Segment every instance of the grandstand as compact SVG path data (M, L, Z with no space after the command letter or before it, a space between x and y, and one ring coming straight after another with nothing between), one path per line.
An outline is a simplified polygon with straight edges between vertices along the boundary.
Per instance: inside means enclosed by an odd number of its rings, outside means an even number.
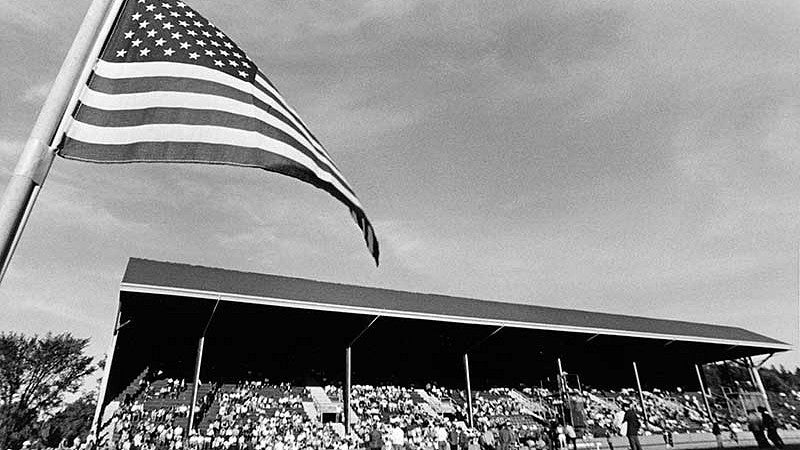
M211 447L224 427L236 427L238 435L257 442L262 436L290 426L297 435L333 440L333 424L346 416L359 434L378 422L412 424L448 419L467 422L472 409L476 425L489 426L510 421L521 434L543 431L558 416L564 417L564 389L587 401L582 433L601 435L614 424L614 417L636 394L618 389L636 385L631 363L636 362L643 387L642 399L650 412L653 431L665 426L676 432L707 431L709 420L699 388L694 365L779 352L790 348L784 343L740 328L388 290L131 258L121 284L118 316L101 405L113 405L104 416L128 417L109 429L117 439L140 424L168 423L174 440L177 428L187 437L199 340L203 336L195 427ZM579 373L586 390L559 384L557 360L571 373ZM465 376L470 377L471 397L466 389ZM464 373L466 354L469 358L469 372Z

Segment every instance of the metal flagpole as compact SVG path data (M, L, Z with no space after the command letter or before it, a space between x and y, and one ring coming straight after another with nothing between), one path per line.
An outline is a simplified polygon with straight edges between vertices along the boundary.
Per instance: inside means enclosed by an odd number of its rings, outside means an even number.
M702 378L700 366L697 364L695 364L696 373L697 375L699 384L707 413L710 421L716 422L715 418L712 414L712 412L709 401L707 392Z
M51 89L41 109L0 202L0 282L5 273L23 228L32 208L39 190L44 182L55 155L53 147L55 135L64 115L76 88L85 82L86 68L94 50L99 51L99 46L95 45L99 38L100 31L109 17L115 17L121 2L109 0L93 0L76 35ZM112 2L117 8L111 8Z
M466 386L467 401L468 415L468 424L470 428L474 428L473 417L473 411L472 392L470 378L469 357L466 352L463 356L465 374Z
M637 364L634 360L633 365L634 371L640 402L645 423L649 423L647 411L646 411L644 398L643 393L641 386L638 370Z

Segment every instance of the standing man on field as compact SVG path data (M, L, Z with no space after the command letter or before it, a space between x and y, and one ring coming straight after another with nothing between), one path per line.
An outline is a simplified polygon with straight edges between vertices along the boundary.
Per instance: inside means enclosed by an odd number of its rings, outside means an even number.
M756 411L751 409L752 410L748 410L748 414L747 418L748 428L753 435L759 448L769 448L770 446L766 438L763 425L762 417Z
M762 421L763 429L766 433L767 437L777 449L781 449L784 447L784 443L779 435L777 431L777 425L776 421L772 415L768 411L765 407L762 406L758 408L762 415Z
M635 402L631 402L631 405L624 415L623 422L627 424L627 428L626 435L629 442L630 450L642 450L638 434L641 424L636 411Z

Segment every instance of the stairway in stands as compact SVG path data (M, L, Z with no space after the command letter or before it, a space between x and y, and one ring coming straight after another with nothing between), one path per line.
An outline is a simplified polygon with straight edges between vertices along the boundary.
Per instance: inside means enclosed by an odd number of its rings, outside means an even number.
M444 404L438 399L431 395L423 389L416 389L415 391L425 402L432 411L432 415L449 414L454 413L454 408L449 404ZM424 405L422 409L426 409Z
M539 402L535 401L521 392L515 389L510 389L508 392L508 396L513 399L519 404L530 411L535 418L541 421L544 421L548 414L547 408Z
M320 417L324 414L336 414L342 411L342 407L341 403L333 402L328 396L323 388L319 386L310 386L307 388L317 412Z
M138 398L146 387L144 380L148 373L149 368L145 368L142 372L133 379L125 389L107 404L103 410L103 415L100 419L100 430L97 441L99 447L105 447L109 440L114 440L114 429L112 419L115 413L119 408L122 403Z

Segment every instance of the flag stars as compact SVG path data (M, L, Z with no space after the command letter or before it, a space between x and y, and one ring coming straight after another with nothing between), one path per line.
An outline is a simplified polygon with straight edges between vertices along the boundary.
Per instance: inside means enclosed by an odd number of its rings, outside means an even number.
M168 3L162 3L161 6L166 9L170 9L171 7L172 6Z
M248 76L247 72L243 71L238 71L238 73L241 77L245 78L249 77Z
M193 36L193 37L197 35L197 33L193 30L188 30L187 33L188 35Z
M203 25L202 23L198 21L194 21L193 24L195 27L199 28L203 27Z
M219 38L223 38L225 37L224 33L223 33L219 31L218 31L214 34Z
M151 51L147 48L144 48L140 50L139 55L142 56L148 56L150 52Z
M210 41L211 44L216 47L220 47L220 44L218 42L214 41Z
M235 57L241 59L241 54L240 54L236 52L234 52L233 55Z
M172 17L175 18L181 17L180 16L179 12L173 11L168 14Z
M198 46L205 47L206 43L202 40L196 40L196 43Z
M187 17L192 18L196 15L196 14L191 11L188 11L183 14Z
M144 8L149 12L151 12L156 8L155 5L149 4Z
M215 56L215 52L211 50L205 50L205 52L204 52L207 56L211 57Z
M250 64L246 61L244 61L241 63L244 67L249 68L250 68Z
M183 34L179 32L174 32L176 33L172 33L171 36L172 38L177 40L184 36L183 35Z
M159 20L159 21L164 19L162 18L166 17L162 13L158 13L154 15L154 19Z
M124 33L124 37L125 39L129 39L133 38L133 37L135 33L132 31L126 31L128 32Z
M178 22L180 26L184 27L185 28L189 27L189 23L183 20L182 20Z
M131 16L132 20L136 21L140 21L139 20L142 16L141 14L137 12Z
M224 63L220 60L215 60L214 63L215 66L222 67L224 66Z
M162 38L159 38L159 39L155 41L156 46L160 46L159 47L163 46L166 42L166 40Z
M116 51L116 56L119 57L123 57L126 55L127 51L128 50L122 49Z
M228 65L232 66L233 67L238 67L239 64L235 61L231 60L228 60Z
M180 44L180 48L183 49L188 49L191 45L187 42L183 42L181 43Z
M156 36L157 34L158 33L154 30L152 29L147 32L147 37L151 38Z
M169 48L164 50L164 55L167 56L172 56L175 52L176 51L171 48Z
M168 22L167 22L163 24L162 28L165 29L170 30L175 26L172 23Z
M206 37L209 38L213 35L207 31L203 31L201 34Z
M230 42L226 42L223 44L226 48L231 49L233 48L233 46Z
M182 2L177 2L176 5L177 6L181 8L185 8L186 6L186 4Z
M138 39L136 39L131 42L132 47L139 47L142 42L142 40Z
M200 55L198 53L194 52L193 52L188 55L190 59L191 59L195 60L199 58Z
M219 50L219 53L224 56L229 56L229 52L228 52L224 50Z
M139 28L142 29L146 28L150 23L146 20L143 21L139 23Z

